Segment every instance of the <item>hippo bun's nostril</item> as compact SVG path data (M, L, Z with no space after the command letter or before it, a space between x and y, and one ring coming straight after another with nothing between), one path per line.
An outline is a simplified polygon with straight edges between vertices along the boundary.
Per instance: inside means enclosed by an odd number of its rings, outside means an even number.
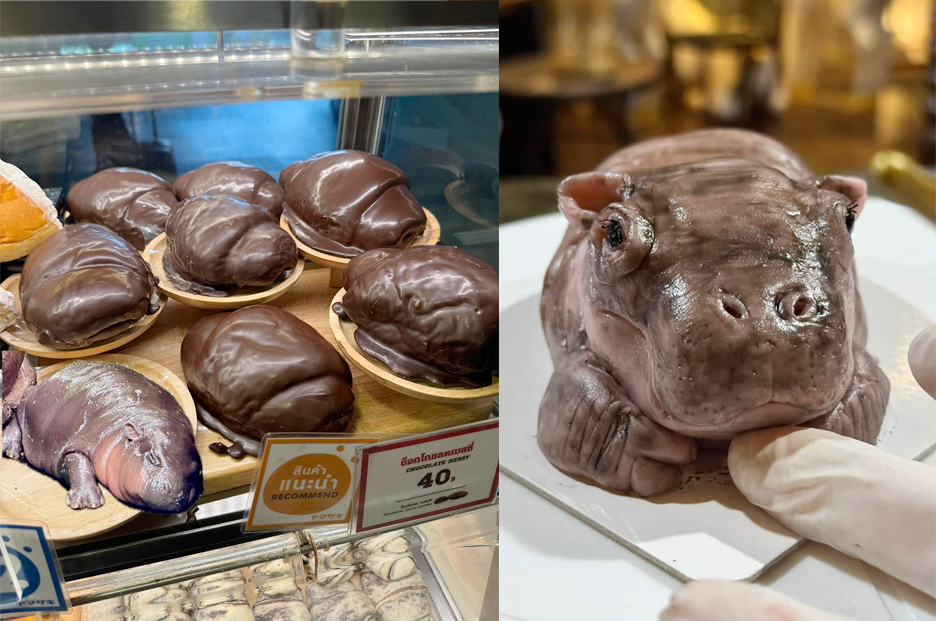
M719 303L722 310L729 316L735 319L742 319L747 317L747 309L741 300L732 294L725 292L719 292L718 295Z
M815 315L816 309L816 304L812 298L806 294L800 291L792 291L778 296L776 308L779 316L786 321L806 321L810 319Z

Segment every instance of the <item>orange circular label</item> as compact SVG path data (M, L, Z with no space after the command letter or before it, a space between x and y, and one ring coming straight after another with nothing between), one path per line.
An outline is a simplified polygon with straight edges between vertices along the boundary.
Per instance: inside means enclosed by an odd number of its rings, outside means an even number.
M268 480L263 492L263 500L268 508L279 513L291 515L301 515L318 513L338 503L345 495L351 484L351 472L343 460L336 456L325 454L312 454L291 459L275 470Z

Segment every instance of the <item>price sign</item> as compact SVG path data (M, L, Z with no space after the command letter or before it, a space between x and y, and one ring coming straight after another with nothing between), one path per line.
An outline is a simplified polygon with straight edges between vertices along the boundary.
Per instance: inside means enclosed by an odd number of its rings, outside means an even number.
M19 616L25 613L48 612L62 612L68 609L69 603L58 564L44 528L40 523L18 522L0 524L0 617Z
M261 444L259 465L255 472L250 499L242 528L244 532L270 530L307 528L321 525L347 523L350 519L351 503L356 487L354 477L357 462L356 451L359 447L378 441L380 437L366 437L349 434L267 434Z
M405 439L376 443L360 449L360 492L354 512L354 529L358 533L492 502L496 496L498 481L498 420L482 422Z

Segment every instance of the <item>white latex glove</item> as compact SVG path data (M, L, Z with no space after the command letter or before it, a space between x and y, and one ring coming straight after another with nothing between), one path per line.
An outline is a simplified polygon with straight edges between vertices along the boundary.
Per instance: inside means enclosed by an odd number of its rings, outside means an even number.
M931 396L936 400L936 323L923 330L910 344L908 354L908 361L912 374L919 384Z
M819 429L791 427L782 427L748 432L731 442L728 458L729 471L738 489L754 504L761 507L786 526L803 537L826 544L844 553L866 562L932 596L936 596L936 468L892 455L871 445Z
M798 603L766 588L742 582L720 581L697 581L685 585L673 595L670 604L660 617L660 621L849 621L842 617L820 611Z

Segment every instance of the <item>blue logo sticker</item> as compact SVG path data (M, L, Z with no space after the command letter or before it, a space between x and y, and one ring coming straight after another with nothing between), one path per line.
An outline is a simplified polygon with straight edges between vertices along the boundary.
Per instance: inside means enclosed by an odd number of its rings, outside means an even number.
M0 561L0 613L18 612L65 611L69 606L52 548L47 541L42 527L20 524L0 524L2 535Z

